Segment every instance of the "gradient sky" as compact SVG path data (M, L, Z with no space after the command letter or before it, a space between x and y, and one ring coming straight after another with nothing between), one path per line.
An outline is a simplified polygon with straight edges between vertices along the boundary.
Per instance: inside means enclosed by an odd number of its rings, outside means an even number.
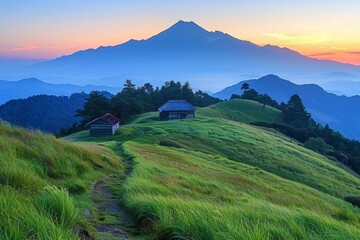
M248 40L259 45L270 44L290 48L306 55L322 59L329 59L356 64L360 64L360 0L305 0L301 1L265 0L251 0L247 1L235 0L223 0L219 1L211 0L127 0L65 0L59 1L31 0L0 0L0 57L25 58L53 58L79 50L119 44L131 39L145 39L167 28L179 20L193 21L208 30L220 30L240 39Z

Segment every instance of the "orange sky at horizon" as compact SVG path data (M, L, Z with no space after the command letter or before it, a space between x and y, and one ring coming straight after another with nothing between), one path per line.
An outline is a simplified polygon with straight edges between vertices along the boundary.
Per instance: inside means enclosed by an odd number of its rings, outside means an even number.
M174 2L163 0L155 0L151 2L144 0L136 0L128 2L111 0L97 1L93 0L63 1L52 1L38 0L30 1L21 0L2 3L0 27L1 34L0 43L0 57L23 58L54 58L73 53L77 51L102 46L111 46L123 43L131 39L146 39L166 29L179 20L192 21L210 31L218 30L229 34L239 39L249 41L261 46L269 44L288 48L310 57L360 65L360 15L356 9L360 9L360 1L352 0L337 1L333 0L326 0L293 2L280 0L269 1L265 0L241 1L225 0L221 2L213 0L199 1L184 0L180 2Z

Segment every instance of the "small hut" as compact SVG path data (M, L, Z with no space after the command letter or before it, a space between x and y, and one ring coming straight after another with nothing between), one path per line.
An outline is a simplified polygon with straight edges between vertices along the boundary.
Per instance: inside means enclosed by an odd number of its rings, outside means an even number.
M95 119L88 123L86 124L90 126L90 136L93 137L98 137L109 136L114 135L116 131L119 127L120 121L120 119L114 116L109 113L105 114L105 115Z
M185 100L170 100L164 104L160 107L158 108L160 120L165 121L165 120L182 119L186 119L195 118L195 110L197 109Z

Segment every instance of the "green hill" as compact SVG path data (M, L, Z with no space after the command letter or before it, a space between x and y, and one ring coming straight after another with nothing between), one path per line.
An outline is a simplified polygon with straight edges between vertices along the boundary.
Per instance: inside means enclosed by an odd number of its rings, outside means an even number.
M114 152L106 148L91 144L72 144L38 132L34 132L12 127L4 122L0 122L0 239L80 239L79 235L82 229L91 228L82 212L83 208L91 208L91 201L88 192L92 182L111 173L121 174L123 170L123 166Z
M124 187L118 189L126 205L142 224L147 226L144 231L151 232L154 238L207 239L360 239L360 211L342 199L346 195L360 195L360 180L349 172L341 168L334 162L293 142L286 137L271 130L258 128L247 124L252 121L280 122L280 112L272 108L250 101L234 100L217 104L197 111L198 118L192 120L160 122L156 120L156 113L149 113L140 116L130 124L121 127L115 137L100 139L90 139L86 131L69 136L67 140L93 142L103 145L110 144L114 141L122 143L122 151L125 156L135 160L134 172L127 180Z
M234 99L226 102L221 102L204 108L200 108L197 112L197 114L216 118L223 118L231 120L236 121L247 123L258 121L273 123L283 123L281 116L281 111L266 105L264 108L263 104L254 101L248 100L238 99Z

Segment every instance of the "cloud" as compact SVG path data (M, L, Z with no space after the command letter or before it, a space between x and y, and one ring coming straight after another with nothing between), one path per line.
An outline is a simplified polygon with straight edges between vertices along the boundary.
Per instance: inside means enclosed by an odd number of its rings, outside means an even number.
M34 44L22 44L24 45L15 46L17 47L4 48L0 48L0 51L3 52L15 52L28 51L33 50L41 48L40 47Z
M321 53L311 54L308 56L313 57L324 57L337 55L337 53L335 52L325 52Z
M343 50L347 50L348 49L344 47L340 47L328 46L324 46L319 48L323 49L338 50L345 51Z
M349 51L346 53L353 55L360 55L360 51Z
M273 32L275 33L263 33L263 35L265 35L269 37L275 38L281 41L283 41L287 44L308 44L326 42L324 41L328 40L328 36L326 34L310 35L302 35L290 34L278 32Z

